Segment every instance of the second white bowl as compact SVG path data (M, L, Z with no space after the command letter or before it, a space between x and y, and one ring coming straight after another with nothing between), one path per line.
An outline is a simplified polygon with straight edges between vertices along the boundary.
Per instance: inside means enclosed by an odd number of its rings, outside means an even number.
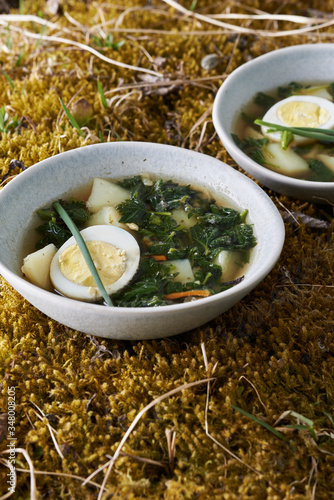
M231 135L235 130L235 123L237 118L258 92L266 92L271 91L279 86L283 86L293 82L313 84L334 82L334 44L306 44L279 49L258 57L242 65L229 75L218 91L214 102L213 113L213 121L216 131L227 151L236 162L247 172L265 186L278 192L296 198L316 202L334 202L334 182L316 182L292 178L270 170L255 162L237 147Z

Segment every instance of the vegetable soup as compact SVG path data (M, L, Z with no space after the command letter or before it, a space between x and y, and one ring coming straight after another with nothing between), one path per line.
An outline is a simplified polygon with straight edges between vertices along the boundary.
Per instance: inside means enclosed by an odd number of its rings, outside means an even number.
M93 179L92 188L86 199L57 200L50 206L37 211L42 223L35 229L40 236L35 250L23 259L22 272L26 279L39 286L71 298L123 307L150 307L166 305L207 297L232 287L242 281L244 270L256 241L251 224L247 223L247 210L240 212L232 208L220 205L213 199L193 187L143 175L116 181L100 178ZM102 293L95 278L94 269L102 283ZM83 248L77 238L75 229L80 230Z
M292 82L290 84L267 93L260 92L255 95L253 102L246 107L238 118L233 136L234 141L241 150L260 165L280 174L305 180L321 182L334 182L334 83L313 86Z

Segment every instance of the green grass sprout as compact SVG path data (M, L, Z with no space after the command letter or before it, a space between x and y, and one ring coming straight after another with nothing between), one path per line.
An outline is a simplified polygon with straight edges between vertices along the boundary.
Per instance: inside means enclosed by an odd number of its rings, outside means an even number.
M2 71L2 72L6 79L9 83L13 90L15 90L15 86L12 80L8 74L3 70Z
M192 12L194 12L194 11L196 8L197 4L197 0L193 0L190 6L189 10Z
M112 307L113 305L112 301L107 292L103 284L93 261L86 244L79 230L60 203L58 201L53 203L53 206L69 229L74 237L83 256L89 269L98 288L107 305Z
M97 82L97 86L101 101L102 104L105 109L109 108L108 107L108 106L103 89L101 82L99 77L98 76Z
M289 410L282 415L281 418L288 416L290 416L294 417L297 421L297 422L301 422L303 423L292 424L288 424L284 426L287 428L299 430L307 430L311 435L314 439L316 442L317 440L317 436L314 427L314 422L308 418L292 410Z
M60 98L59 97L60 102L67 117L74 129L75 128L77 130L80 136L83 136L83 133L78 123L69 110Z
M327 416L331 423L334 429L334 420L332 416L328 413L324 411L323 413Z
M284 435L262 420L257 417L238 407L231 403L232 408L237 411L261 425L271 432L279 438L285 441L286 441L286 439Z
M8 114L5 109L3 105L0 109L0 131L1 133L5 133L9 132L10 129L12 129L16 128L19 124L20 123L16 116L14 118L10 119Z

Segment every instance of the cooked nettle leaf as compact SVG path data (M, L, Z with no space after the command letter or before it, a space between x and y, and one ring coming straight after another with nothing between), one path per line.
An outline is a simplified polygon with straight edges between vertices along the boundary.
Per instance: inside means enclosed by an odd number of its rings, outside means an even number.
M334 96L334 82L333 82L328 85L328 89L330 93L332 96L333 98Z
M298 94L299 92L303 87L303 85L299 83L295 82L291 82L286 86L282 86L278 87L278 96L281 100L281 98L286 98L292 95Z
M116 207L122 215L122 216L119 222L124 223L132 223L141 224L145 223L150 216L147 205L142 199L139 195L138 190L132 194L130 199L125 201L121 203Z
M161 212L168 211L173 209L178 208L184 205L193 197L197 195L196 191L190 188L190 186L180 186L171 181L164 182L162 179L160 179L154 183L152 190L149 196L148 195L148 200L151 205L153 210L157 212Z
M61 200L60 203L74 223L78 226L82 225L83 223L87 222L90 217L90 213L87 209L84 202L72 198L69 202Z
M52 207L49 207L38 210L37 213L40 218L46 222L36 228L37 232L44 236L36 243L36 248L38 249L43 247L50 243L52 243L58 248L68 239L73 236L60 216ZM88 221L90 214L87 209L84 202L72 198L69 201L59 200L59 202L69 215L78 228L82 229L84 224Z
M195 262L198 267L195 274L195 279L201 283L201 285L211 285L217 283L220 279L222 275L222 270L221 266L214 264L202 257L199 257Z
M122 307L152 307L168 304L163 298L169 285L174 290L171 284L176 275L171 272L172 266L156 262L152 259L146 258L142 258L138 270L131 283L117 293L113 295L113 300L116 305ZM179 287L177 284L177 292Z
M72 236L70 231L66 228L64 228L62 224L57 224L56 219L50 220L41 225L36 228L36 231L44 236L36 243L36 249L40 249L49 244L52 243L58 248L68 239Z
M310 159L309 158L308 163L312 172L311 177L310 175L309 180L316 181L326 182L330 182L332 180L333 176L333 172L321 161L317 159Z
M239 224L233 228L228 231L228 233L221 236L211 241L211 248L221 248L227 250L237 249L238 250L250 248L254 247L256 244L256 240L253 234L253 230L251 225L243 224Z
M134 187L134 190L137 190L139 186L143 184L142 181L142 177L139 175L137 175L130 178L126 178L121 181L117 182L119 183L117 184L126 189L132 190Z
M44 220L48 221L57 217L57 212L52 208L43 208L41 209L36 211L36 212L41 219Z
M303 144L295 145L291 146L291 149L297 154L301 156L306 154L310 152L314 146L314 144L312 143L310 144Z
M238 249L239 250L252 248L256 244L256 240L253 234L252 226L247 224L237 224L233 227L226 229L222 228L218 225L204 224L199 223L191 228L191 233L195 244L200 254L208 255L216 248L216 252L221 249L228 250Z
M190 229L193 238L194 244L198 250L199 254L209 255L212 241L213 241L221 235L220 229L216 226L209 226L201 224L197 224Z
M213 224L217 225L218 224L221 229L225 229L233 227L237 223L241 222L240 217L240 213L235 210L231 208L221 207L220 208L216 205L211 205L210 207L211 211L203 216L198 217L199 222L204 223Z
M263 108L264 111L266 111L274 105L277 101L273 96L266 94L262 92L258 92L255 96L254 101L254 103Z
M241 140L236 134L232 134L232 137L237 146L248 156L258 163L261 164L267 164L266 160L264 156L263 150L264 146L270 142L268 138L255 139L251 137L248 139Z

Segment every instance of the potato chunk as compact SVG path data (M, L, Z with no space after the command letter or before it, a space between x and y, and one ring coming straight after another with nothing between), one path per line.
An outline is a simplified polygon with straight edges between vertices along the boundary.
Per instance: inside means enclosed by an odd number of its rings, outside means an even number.
M116 206L120 203L130 198L130 191L112 182L105 179L99 178L94 178L93 183L92 190L90 195L86 203L87 208L90 212L95 213L99 211L103 206Z
M222 274L221 281L224 282L232 281L237 277L240 270L243 265L240 256L239 252L233 251L222 250L218 254L213 261L214 264L221 266L222 270Z
M23 263L21 270L23 274L31 283L44 289L52 292L53 288L50 278L50 268L51 262L57 250L54 244L51 243L43 248L34 252L30 254L24 258Z
M178 260L167 261L162 264L164 264L168 265L172 264L174 266L171 271L174 275L174 273L180 273L175 277L174 281L176 282L180 282L184 283L189 282L193 282L196 280L195 279L192 268L188 259L176 259Z
M189 219L188 217L188 213L184 210L181 208L177 209L172 210L172 218L181 225L188 229L193 226L197 223L197 221L196 217L192 215Z
M87 223L87 227L97 225L113 225L121 228L129 231L129 227L125 224L119 222L121 215L115 207L108 206L104 206L104 207L90 217Z
M282 150L280 143L270 143L264 147L264 153L268 168L276 172L287 176L300 178L308 174L310 170L307 161L302 158L296 153L292 149Z

